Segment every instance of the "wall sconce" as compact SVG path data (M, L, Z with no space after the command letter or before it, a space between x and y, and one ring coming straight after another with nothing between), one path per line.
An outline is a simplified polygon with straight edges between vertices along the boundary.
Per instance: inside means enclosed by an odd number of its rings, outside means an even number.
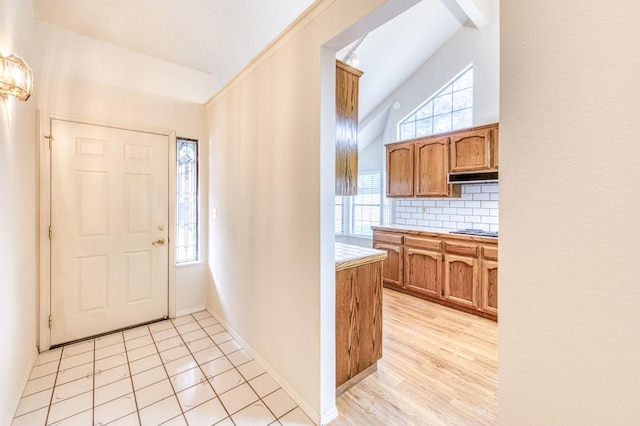
M13 55L6 57L0 54L0 97L5 99L10 95L15 97L20 101L27 101L31 94L33 86L32 71L23 59L19 56Z

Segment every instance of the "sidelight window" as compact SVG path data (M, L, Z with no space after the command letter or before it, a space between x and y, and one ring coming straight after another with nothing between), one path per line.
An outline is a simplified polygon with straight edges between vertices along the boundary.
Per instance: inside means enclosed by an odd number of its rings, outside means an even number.
M189 139L177 138L177 222L176 263L194 262L199 260L199 248L198 227L199 223L198 210L198 148L197 141Z

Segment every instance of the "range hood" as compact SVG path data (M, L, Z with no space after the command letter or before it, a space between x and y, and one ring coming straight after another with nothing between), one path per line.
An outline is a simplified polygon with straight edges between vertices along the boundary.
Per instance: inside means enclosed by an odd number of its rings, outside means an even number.
M469 172L449 173L447 176L447 183L452 184L462 184L483 183L487 183L498 182L498 171L486 171L484 172Z

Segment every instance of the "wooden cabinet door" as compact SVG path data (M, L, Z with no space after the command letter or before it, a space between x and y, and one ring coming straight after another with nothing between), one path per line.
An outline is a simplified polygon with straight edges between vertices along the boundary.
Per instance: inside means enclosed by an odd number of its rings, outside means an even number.
M397 287L403 287L403 247L396 245L388 244L374 241L373 248L386 251L388 256L387 258L383 263L383 283L389 285Z
M442 254L438 252L409 248L405 250L405 288L428 296L440 298L442 294Z
M498 265L497 261L491 260L481 260L481 292L480 309L485 312L493 314L497 316L498 302Z
M477 300L478 288L478 260L475 258L447 254L444 261L445 265L444 299L457 304L475 308L478 306Z
M491 139L495 129L492 128L457 133L451 136L450 151L450 172L458 172L484 170L492 168L491 153L492 153L491 144Z
M386 147L387 187L387 197L409 197L414 195L414 143L391 144Z
M447 154L449 138L439 138L437 139L431 139L421 142L416 142L415 147L415 163L414 170L415 196L449 196L450 192L450 185L448 185L446 177L448 169L448 161Z

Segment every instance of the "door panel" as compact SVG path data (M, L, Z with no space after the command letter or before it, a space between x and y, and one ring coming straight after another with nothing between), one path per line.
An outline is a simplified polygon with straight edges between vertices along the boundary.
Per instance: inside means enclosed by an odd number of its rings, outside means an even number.
M169 141L167 136L52 119L51 129L54 140L51 155L51 311L52 318L51 344L58 344L161 318L168 314L168 244L158 242L168 240L168 157Z

